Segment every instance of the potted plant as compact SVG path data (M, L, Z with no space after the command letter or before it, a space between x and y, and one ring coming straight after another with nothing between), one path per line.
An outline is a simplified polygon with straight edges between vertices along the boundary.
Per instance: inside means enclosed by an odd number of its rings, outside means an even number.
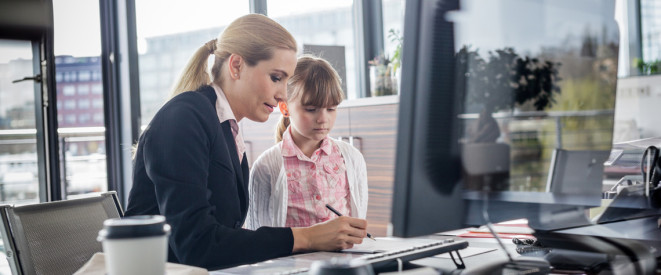
M397 43L391 59L392 73L394 77L393 82L395 87L399 87L401 76L401 72L399 69L401 66L401 56L402 50L403 38L399 30L390 29L388 36L392 42Z
M539 111L551 106L555 103L554 96L560 92L560 88L555 84L562 79L558 75L558 68L561 64L550 61L543 61L537 58L531 58L527 56L520 56L511 48L505 48L489 52L486 59L481 57L477 50L472 50L464 45L456 55L458 68L463 74L464 81L460 81L469 103L480 105L482 109L478 122L477 128L470 140L474 142L494 142L500 135L498 126L491 114L501 110L512 110L516 107L529 106Z
M389 58L383 54L381 54L376 57L368 62L369 66L370 78L370 82L371 96L373 97L377 96L392 95L396 94L396 87L393 85L391 76L392 74L392 67Z

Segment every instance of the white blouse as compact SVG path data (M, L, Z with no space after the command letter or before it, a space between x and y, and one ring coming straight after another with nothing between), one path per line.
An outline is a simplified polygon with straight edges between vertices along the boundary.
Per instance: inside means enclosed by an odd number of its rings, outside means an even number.
M250 204L246 221L245 228L254 230L262 226L281 227L285 226L287 214L288 193L287 182L281 149L282 143L278 143L260 155L251 168L249 180L249 190ZM351 213L356 217L365 219L367 210L368 196L368 184L365 160L360 152L350 144L339 140L331 139L339 148L345 162L351 200Z

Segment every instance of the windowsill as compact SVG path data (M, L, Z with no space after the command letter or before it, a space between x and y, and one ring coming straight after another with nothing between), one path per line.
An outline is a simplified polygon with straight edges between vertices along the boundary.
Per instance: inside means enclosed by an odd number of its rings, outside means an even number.
M340 108L358 107L367 106L381 105L394 104L399 104L399 95L392 95L390 96L369 97L347 100L344 101L337 107Z

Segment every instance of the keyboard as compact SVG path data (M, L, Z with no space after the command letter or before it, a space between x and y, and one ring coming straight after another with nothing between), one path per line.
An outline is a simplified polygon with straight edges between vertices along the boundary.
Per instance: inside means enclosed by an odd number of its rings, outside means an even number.
M433 239L419 238L411 238L407 239L397 238L379 238L375 241L366 238L362 244L345 252L319 252L300 254L275 259L253 264L241 266L220 270L210 272L210 275L243 274L304 274L308 272L310 267L314 261L327 260L338 258L345 260L361 259L372 265L375 270L397 262L397 258L405 262L463 249L469 246L467 241L450 237L439 237L435 236Z

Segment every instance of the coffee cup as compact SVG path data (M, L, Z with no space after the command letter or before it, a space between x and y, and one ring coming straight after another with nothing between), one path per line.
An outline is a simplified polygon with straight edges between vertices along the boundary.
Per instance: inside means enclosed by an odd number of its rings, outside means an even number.
M103 249L105 256L106 271L108 275L153 275L165 275L165 264L167 260L168 246L168 239L170 232L170 227L165 221L165 217L158 215L147 215L145 216L135 216L111 219L104 221L104 227L99 233L97 240L102 242Z

